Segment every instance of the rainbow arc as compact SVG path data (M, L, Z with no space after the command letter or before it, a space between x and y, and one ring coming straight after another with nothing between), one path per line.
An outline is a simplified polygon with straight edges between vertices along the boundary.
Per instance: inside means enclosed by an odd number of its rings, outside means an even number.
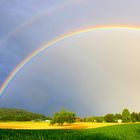
M20 71L30 62L37 56L47 49L48 48L57 43L71 37L81 34L93 31L106 30L117 30L117 29L121 30L136 31L140 31L140 27L136 27L124 26L97 26L95 27L89 27L85 29L83 29L76 31L71 32L58 37L50 41L43 46L42 46L35 50L18 65L14 68L14 69L9 75L5 81L2 85L0 89L0 96L2 95L8 86Z

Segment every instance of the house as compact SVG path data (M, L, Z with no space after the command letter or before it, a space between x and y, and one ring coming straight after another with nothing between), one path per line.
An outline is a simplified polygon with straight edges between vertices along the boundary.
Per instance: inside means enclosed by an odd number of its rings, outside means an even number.
M120 119L116 122L121 123L122 123L122 120Z
M50 120L44 120L45 122L50 123L52 121Z

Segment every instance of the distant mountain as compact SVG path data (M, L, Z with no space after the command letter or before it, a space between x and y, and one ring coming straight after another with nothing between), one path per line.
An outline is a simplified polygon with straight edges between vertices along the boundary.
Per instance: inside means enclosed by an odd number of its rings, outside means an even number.
M33 113L22 109L8 108L0 108L0 121L28 121L35 120L33 121L45 120L46 118L46 116L41 114Z

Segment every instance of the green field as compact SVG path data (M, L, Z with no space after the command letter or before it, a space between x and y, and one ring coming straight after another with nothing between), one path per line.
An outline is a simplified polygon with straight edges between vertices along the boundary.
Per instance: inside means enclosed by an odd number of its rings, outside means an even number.
M140 140L140 124L125 124L121 125L118 125L105 127L92 129L88 129L70 130L21 130L1 129L0 132L0 140Z

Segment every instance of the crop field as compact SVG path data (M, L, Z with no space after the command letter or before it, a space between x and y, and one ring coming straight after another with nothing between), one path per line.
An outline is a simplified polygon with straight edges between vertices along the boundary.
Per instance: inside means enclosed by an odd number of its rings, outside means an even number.
M136 124L138 123L134 124L127 124L110 126L98 128L85 129L67 130L21 130L5 129L1 129L0 132L0 139L3 140L140 140L140 124Z
M53 125L53 126L46 122L0 122L0 128L7 129L7 128L10 129L74 129L89 128L95 128L107 126L114 125L118 124L116 123L92 123L86 122L88 123L84 122L74 123L70 125L64 124L64 126Z

